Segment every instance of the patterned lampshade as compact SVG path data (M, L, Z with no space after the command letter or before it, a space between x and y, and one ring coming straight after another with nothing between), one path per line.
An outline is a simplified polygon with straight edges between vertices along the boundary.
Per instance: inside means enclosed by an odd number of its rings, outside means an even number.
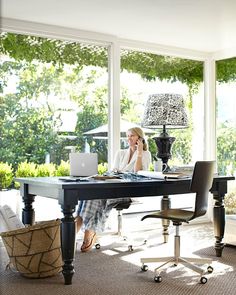
M168 128L182 128L187 127L188 123L186 112L185 110L183 96L179 94L163 93L165 94L154 94L150 95L147 101L144 113L142 124L143 127L153 128L161 128L164 126Z

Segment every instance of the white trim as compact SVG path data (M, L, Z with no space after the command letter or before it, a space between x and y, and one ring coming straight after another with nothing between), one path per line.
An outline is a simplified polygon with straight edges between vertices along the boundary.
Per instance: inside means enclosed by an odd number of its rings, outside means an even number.
M49 25L38 23L23 21L19 20L2 18L1 21L1 30L3 31L22 34L52 38L56 38L60 39L73 41L88 42L98 44L104 44L108 45L117 39L115 36L109 35L88 31L79 30L71 28Z
M186 49L182 48L166 46L158 44L145 42L135 41L124 39L119 39L120 41L121 47L129 49L133 49L137 50L156 54L167 55L189 59L203 61L207 58L208 58L213 54L204 52Z
M168 46L152 43L133 40L121 39L114 35L104 34L96 32L80 30L76 29L44 24L40 23L19 20L15 19L3 18L1 20L1 29L8 32L25 34L44 37L52 38L56 38L60 39L73 41L88 42L108 45L119 40L121 47L130 49L141 50L143 51L157 54L168 55L190 59L203 61L204 60L212 55L212 53L209 53L198 51L175 47Z
M109 170L113 164L116 151L120 148L120 47L118 42L113 42L109 49L109 65L108 69L109 75L109 99L108 110L109 114L108 129L108 158Z
M212 58L214 58L216 60L220 60L224 59L235 58L236 56L236 47L232 47L234 48L231 48L220 51L213 53Z
M204 144L204 159L209 160L216 160L216 78L215 59L209 59L204 62L204 93L205 101L204 130L205 137Z

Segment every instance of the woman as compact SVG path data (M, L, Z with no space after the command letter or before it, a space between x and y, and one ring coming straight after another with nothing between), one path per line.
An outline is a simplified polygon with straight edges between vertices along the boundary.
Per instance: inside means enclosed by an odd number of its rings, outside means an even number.
M127 198L121 198L117 199L97 200L91 200L81 201L78 208L76 221L77 229L78 233L82 225L84 226L85 230L83 243L81 247L81 252L87 252L92 248L96 241L96 232L104 230L105 224L110 212L115 205L122 202L127 201ZM147 145L144 139L144 134L141 128L137 127L133 127L127 131L127 137L129 148L124 150L119 150L116 155L113 168L113 171L128 172L136 172L140 170L148 170L151 159L151 154L147 149Z

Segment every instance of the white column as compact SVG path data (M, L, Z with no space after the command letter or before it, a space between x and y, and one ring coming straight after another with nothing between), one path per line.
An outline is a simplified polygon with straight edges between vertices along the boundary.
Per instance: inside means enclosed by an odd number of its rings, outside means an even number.
M204 93L205 101L204 132L205 136L204 137L204 160L216 160L216 79L215 60L209 57L204 63Z
M112 43L109 49L109 94L108 113L109 111L108 124L109 128L108 129L109 134L108 135L108 164L110 169L113 163L115 154L120 147L120 46L118 42L112 42Z

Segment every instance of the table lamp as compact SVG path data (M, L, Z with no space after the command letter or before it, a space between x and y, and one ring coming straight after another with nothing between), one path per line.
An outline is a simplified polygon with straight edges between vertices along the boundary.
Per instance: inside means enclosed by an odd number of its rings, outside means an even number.
M186 128L188 123L187 117L184 104L183 96L179 94L164 93L162 94L153 94L149 96L145 107L143 120L141 126L156 129L162 128L161 134L157 137L153 137L157 146L157 158L160 158L167 168L166 167L165 171L171 170L170 169L167 163L171 156L171 147L176 138L168 135L166 128L174 129L181 128Z

